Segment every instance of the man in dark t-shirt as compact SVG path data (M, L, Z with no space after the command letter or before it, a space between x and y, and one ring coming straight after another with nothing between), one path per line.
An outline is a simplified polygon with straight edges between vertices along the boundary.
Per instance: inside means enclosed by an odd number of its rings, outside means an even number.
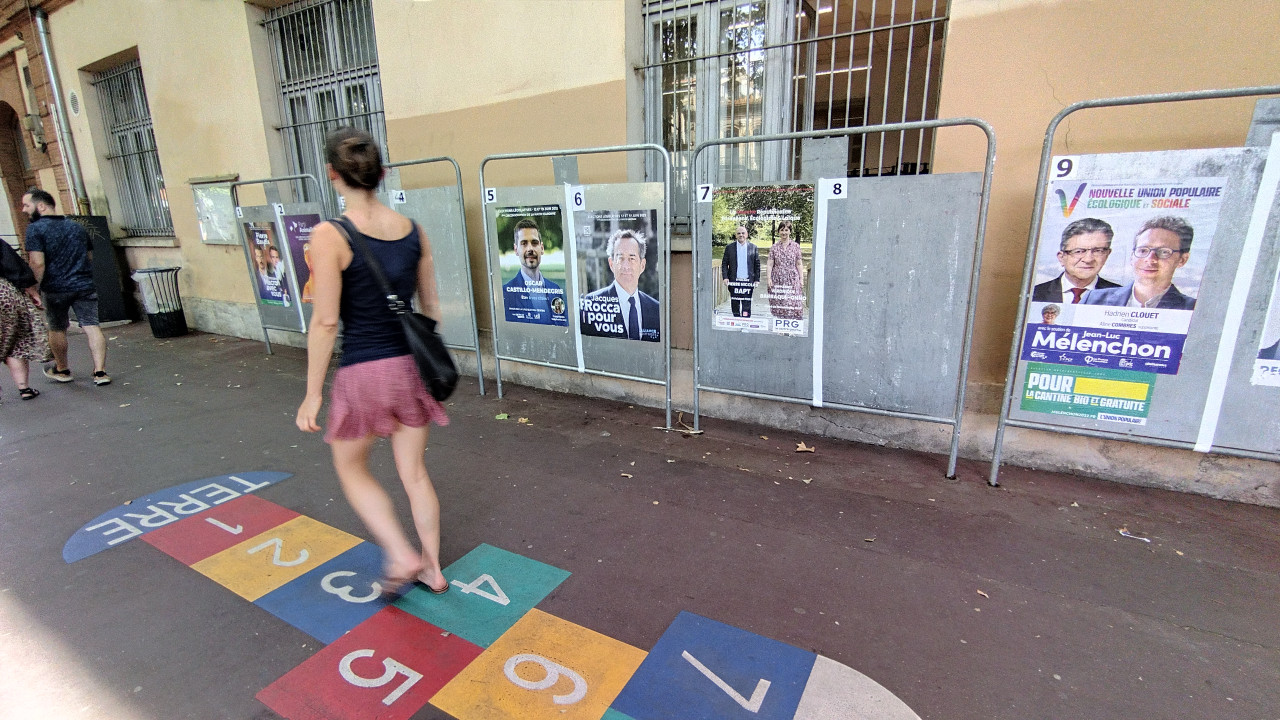
M73 380L68 361L68 344L66 331L69 325L69 311L74 310L78 324L85 332L94 364L93 383L100 386L110 384L111 379L105 370L106 342L98 322L98 300L91 268L91 247L88 235L81 225L63 216L53 215L55 200L49 193L40 189L32 189L22 197L22 209L31 221L26 231L25 240L29 263L45 297L46 314L49 326L49 343L55 359L55 366L43 368L44 375L53 381L66 383Z

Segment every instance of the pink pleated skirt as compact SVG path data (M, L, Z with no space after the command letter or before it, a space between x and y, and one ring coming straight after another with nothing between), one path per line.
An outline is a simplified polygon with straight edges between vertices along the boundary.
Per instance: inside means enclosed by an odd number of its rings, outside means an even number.
M422 427L430 423L445 427L449 421L443 406L430 395L420 377L411 354L359 363L339 368L335 375L331 390L325 442L357 439L373 435L388 437L400 426Z

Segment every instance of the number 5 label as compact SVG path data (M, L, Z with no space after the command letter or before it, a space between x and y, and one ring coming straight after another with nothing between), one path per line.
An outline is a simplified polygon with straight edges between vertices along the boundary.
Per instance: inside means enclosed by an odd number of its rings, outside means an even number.
M848 195L848 178L824 178L819 181L819 199L828 200L845 199Z
M484 204L490 204L496 202L496 188L489 187L484 189Z

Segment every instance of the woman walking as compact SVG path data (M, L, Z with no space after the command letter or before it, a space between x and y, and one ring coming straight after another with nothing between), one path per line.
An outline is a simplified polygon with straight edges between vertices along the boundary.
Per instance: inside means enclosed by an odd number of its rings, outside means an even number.
M420 378L400 324L359 248L360 237L348 237L348 231L360 235L400 298L409 299L416 288L422 313L439 320L439 305L429 241L415 223L379 202L374 194L384 172L379 148L370 134L350 127L331 132L326 141L327 176L345 201L344 217L315 227L310 239L313 287L312 316L308 338L307 391L295 418L299 429L309 432L319 431L318 417L323 401L322 390L341 319L344 330L343 352L332 385L325 440L331 445L334 465L345 496L384 552L384 592L393 593L416 579L437 595L449 589L439 564L439 503L424 462L430 421L443 426L449 422L443 407L429 394ZM397 471L408 497L420 550L411 543L397 517L393 501L368 468L369 453L378 437L389 437Z
M28 386L30 361L42 362L50 359L51 355L40 295L34 275L30 267L7 242L0 240L0 356L4 359L22 400L35 399L41 392Z

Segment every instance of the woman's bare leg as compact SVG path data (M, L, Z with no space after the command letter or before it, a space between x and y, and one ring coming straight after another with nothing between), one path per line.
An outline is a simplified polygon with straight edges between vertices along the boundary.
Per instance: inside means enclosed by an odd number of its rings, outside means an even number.
M411 582L423 569L423 564L417 552L408 540L396 515L393 502L385 490L368 469L368 457L376 437L371 436L355 440L336 440L331 443L334 465L346 498L384 552L384 575L393 583ZM391 592L398 588L385 588Z
M417 577L430 588L439 589L447 586L439 564L440 513L438 498L427 472L424 455L426 449L429 430L428 426L417 428L402 426L391 435L391 443L397 469L409 500L412 514L422 548L421 570Z
M29 373L29 362L24 359L16 357L8 357L5 361L15 384L19 389L24 389L28 387Z

